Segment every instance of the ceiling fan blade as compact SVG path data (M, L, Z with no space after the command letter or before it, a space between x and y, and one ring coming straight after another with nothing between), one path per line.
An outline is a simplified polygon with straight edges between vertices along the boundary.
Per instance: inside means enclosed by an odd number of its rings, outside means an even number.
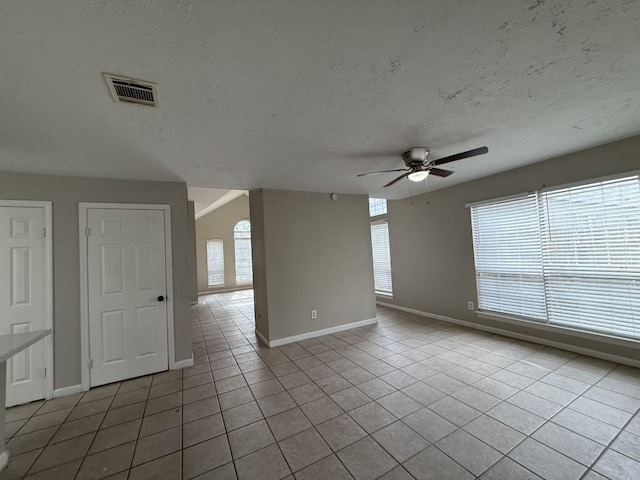
M384 186L383 188L385 188L393 185L404 178L408 176L410 172L402 175L393 180Z
M440 165L454 161L476 156L488 153L488 148L485 146L471 150L463 152L446 157L441 158L431 162L431 165Z
M410 169L404 168L400 169L396 169L380 171L366 173L362 173L357 175L359 177L381 174L386 173L403 171L407 171Z
M447 177L455 172L449 170L432 167L429 170L430 174L433 175L441 177Z

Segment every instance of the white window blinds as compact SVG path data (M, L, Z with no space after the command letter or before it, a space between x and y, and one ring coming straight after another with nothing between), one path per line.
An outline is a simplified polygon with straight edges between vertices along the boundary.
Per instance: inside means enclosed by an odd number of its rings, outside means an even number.
M544 264L548 314L550 323L610 333L621 336L640 338L640 179L635 176L574 187L545 191L541 194L543 211L542 220Z
M208 278L208 286L219 286L224 285L224 265L223 242L222 240L207 240L207 256Z
M386 199L369 198L369 209L370 217L386 214L387 212L387 203Z
M235 261L236 281L237 284L243 284L252 283L252 263L251 240L251 229L249 220L242 220L235 225L234 232Z
M472 207L472 225L479 306L482 310L513 314L540 320L546 318L542 264L542 253L537 208L537 200L535 194L521 197Z
M576 186L551 189L519 198L478 205L471 207L479 304L480 309L523 316L553 324L640 339L640 176L634 176Z
M388 221L381 221L371 223L371 234L373 261L374 279L374 286L376 293L391 295L392 291L391 263L389 241Z

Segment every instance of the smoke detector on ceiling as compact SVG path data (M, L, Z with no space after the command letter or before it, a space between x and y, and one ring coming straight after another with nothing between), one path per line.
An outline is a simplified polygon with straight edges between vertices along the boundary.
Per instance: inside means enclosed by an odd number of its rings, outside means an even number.
M157 107L158 105L157 83L112 74L104 73L105 79L110 92L115 102L124 102Z

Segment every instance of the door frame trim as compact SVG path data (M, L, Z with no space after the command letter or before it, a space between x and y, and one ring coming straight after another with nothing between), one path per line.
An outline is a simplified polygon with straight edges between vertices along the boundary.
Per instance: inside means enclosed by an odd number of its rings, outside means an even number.
M53 398L54 379L55 374L54 369L54 334L55 336L53 305L53 239L52 216L52 201L10 200L0 200L0 207L28 207L43 208L46 233L44 245L45 253L45 329L51 329L52 334L43 339L45 346L44 358L47 371L47 375L45 376L44 387L45 399L49 399Z
M97 209L140 210L160 210L164 212L165 237L165 274L167 286L166 304L167 308L167 328L168 366L170 370L175 368L174 304L173 300L174 292L173 287L171 229L171 209L169 204L147 204L79 202L79 234L80 276L81 330L81 384L84 391L90 390L90 371L89 364L90 358L89 343L88 260L88 238L85 234L88 221L88 209Z

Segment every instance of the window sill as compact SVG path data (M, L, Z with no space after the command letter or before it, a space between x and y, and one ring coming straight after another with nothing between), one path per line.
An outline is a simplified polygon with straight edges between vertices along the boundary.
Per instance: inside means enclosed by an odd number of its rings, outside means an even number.
M531 320L515 316L493 312L479 310L475 312L477 316L481 318L503 322L515 325L525 326L531 328L549 332L560 333L576 337L594 340L616 345L638 348L640 341L632 338L617 336L599 332L582 330L564 326L550 324L539 321Z
M375 296L378 297L386 299L393 299L393 294L377 292L375 292Z

